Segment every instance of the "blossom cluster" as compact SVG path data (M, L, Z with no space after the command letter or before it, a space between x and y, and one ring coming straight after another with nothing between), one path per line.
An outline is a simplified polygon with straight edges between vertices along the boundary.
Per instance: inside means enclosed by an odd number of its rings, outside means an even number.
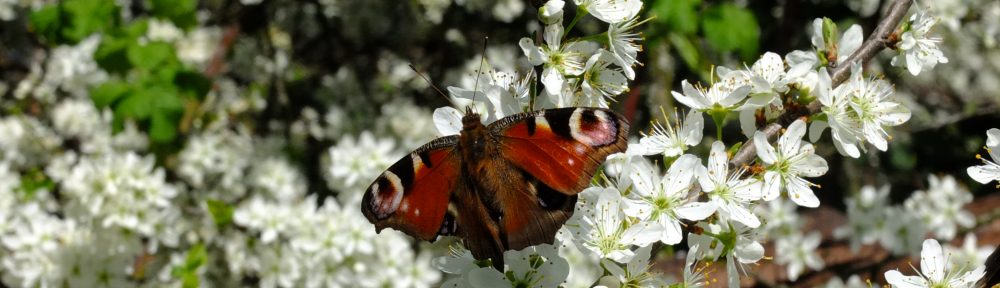
M564 259L538 261L547 264L563 265L580 252L599 259L605 275L588 284L612 287L679 285L690 287L706 285L704 270L698 268L697 261L725 259L729 286L739 286L740 275L749 273L746 266L765 258L762 240L773 240L776 248L775 263L785 266L792 281L808 269L819 270L825 265L815 250L823 240L818 232L802 233L802 223L795 211L797 207L816 207L821 204L813 189L820 187L806 179L825 175L829 166L803 138L809 132L811 142L817 142L825 128L831 128L832 142L843 155L858 158L868 142L883 152L888 148L888 128L908 121L911 112L895 97L888 80L864 77L860 64L845 61L863 43L859 25L851 27L839 41L831 21L817 18L814 24L813 51L795 51L783 57L769 51L747 69L714 68L718 79L706 87L682 81L682 92L672 92L675 100L689 108L683 121L676 115L672 124L654 123L652 131L630 145L626 152L611 156L602 182L581 192L574 215L561 230L555 247L544 245L504 254L508 263L506 273L477 265L469 253L459 248L440 260L442 270L455 276L448 285L528 284L554 288L559 282L541 275L563 278L577 270L592 271L596 262L578 261L567 267L545 267L529 263L524 268L510 263L519 259ZM857 197L847 198L850 223L836 232L839 237L850 238L855 247L882 239L882 245L898 254L915 253L929 230L934 238L952 240L961 228L971 228L975 220L963 207L973 196L950 176L930 176L927 190L914 192L903 205L887 207L887 187L878 197L873 187L865 186ZM533 65L546 65L541 81L546 89L537 96L591 95L587 82L576 89L566 89L566 76L576 74L581 61L547 62L538 59L573 59L572 54L585 50L579 42L560 46L558 39L548 37L563 31L552 27L551 11L562 7L561 1L551 1L541 10L542 21L550 25L545 31L547 48L536 48L530 40L522 40L522 48ZM490 121L525 109L532 98L526 87L531 74L520 80L508 72L494 72L481 92ZM728 146L721 141L721 128L729 114L738 112L744 134L753 141L758 160L753 173L744 167L730 168ZM670 281L649 270L646 258L653 243L676 245L686 238L689 251L683 280ZM808 122L802 118L791 123L773 144L758 127L759 115L772 122L787 109L784 105L803 105L816 100L822 105L821 114ZM703 113L712 117L719 131L705 163L687 150L700 145L703 138ZM447 107L435 111L435 122L441 135L459 134L461 112ZM834 86L826 67L833 63L851 66L851 75L845 83ZM922 53L919 59L908 59L910 71L919 71L918 65L933 68L933 61L947 62L942 56L932 60ZM923 51L912 53L909 43L900 49L900 57L935 49L934 41L921 38ZM477 93L457 88L449 89L456 98L475 99ZM603 103L554 101L555 107L583 105L605 107ZM954 264L957 272L983 263L979 260ZM663 156L662 169L643 156ZM982 275L973 273L961 280L968 285ZM892 285L903 285L895 275L886 279ZM925 37L928 27L918 27L922 34L905 37ZM921 12L911 21L921 21L926 15ZM925 253L937 253L925 247Z

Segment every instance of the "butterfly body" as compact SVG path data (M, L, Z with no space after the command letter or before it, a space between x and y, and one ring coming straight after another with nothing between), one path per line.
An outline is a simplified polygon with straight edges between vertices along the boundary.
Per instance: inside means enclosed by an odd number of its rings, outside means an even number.
M439 138L419 148L394 164L371 184L362 201L362 212L378 231L390 226L422 240L433 241L439 235L458 236L476 259L491 259L494 267L503 270L502 252L508 250L516 250L543 243L552 243L556 232L572 214L578 193L587 187L598 167L609 154L625 151L628 123L619 115L607 109L591 108L560 108L511 115L487 126L482 124L478 114L468 111L462 120L463 128L459 135Z

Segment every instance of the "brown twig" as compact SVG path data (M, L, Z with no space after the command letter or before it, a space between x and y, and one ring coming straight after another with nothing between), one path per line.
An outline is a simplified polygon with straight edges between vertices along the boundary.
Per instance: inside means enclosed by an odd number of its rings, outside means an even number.
M836 87L847 80L851 72L851 63L865 64L875 57L877 53L894 44L890 37L904 17L912 4L913 0L894 0L888 12L869 37L844 63L848 65L837 66L835 62L830 64L831 72L832 87ZM773 141L784 127L800 117L817 114L821 108L819 101L813 101L804 109L793 111L788 111L779 116L778 120L764 127L761 131L766 134L769 141ZM748 164L756 158L756 149L751 137L730 160L730 166L735 167L740 167Z

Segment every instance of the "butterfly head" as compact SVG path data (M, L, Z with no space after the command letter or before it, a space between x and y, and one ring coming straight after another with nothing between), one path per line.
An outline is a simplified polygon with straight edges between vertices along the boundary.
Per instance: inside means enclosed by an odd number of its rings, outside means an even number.
M473 110L471 105L466 107L466 112L462 119L463 129L470 129L482 125L480 117L480 114Z

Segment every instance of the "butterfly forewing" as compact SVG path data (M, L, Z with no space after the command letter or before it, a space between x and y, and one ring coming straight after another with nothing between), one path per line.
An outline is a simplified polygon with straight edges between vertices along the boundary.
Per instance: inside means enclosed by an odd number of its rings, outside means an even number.
M538 111L504 118L489 128L501 136L502 155L512 163L557 191L570 195L578 193L588 185L593 175L609 154L623 152L627 146L628 123L618 114L606 109L594 108L563 108Z
M446 215L450 199L458 184L460 172L460 155L455 151L459 136L449 136L436 139L399 160L377 178L369 187L362 200L362 212L379 232L386 227L391 227L423 240L433 240L441 231L453 233L455 228L454 221L446 222Z
M587 187L597 169L611 153L624 152L627 144L628 123L619 115L607 109L591 108L564 108L539 111L511 116L500 120L489 129L500 136L501 155L517 169L523 173L522 181L499 191L503 211L514 211L504 215L502 226L507 239L508 249L521 249L528 246L552 242L555 234L565 221L572 215L577 193Z

